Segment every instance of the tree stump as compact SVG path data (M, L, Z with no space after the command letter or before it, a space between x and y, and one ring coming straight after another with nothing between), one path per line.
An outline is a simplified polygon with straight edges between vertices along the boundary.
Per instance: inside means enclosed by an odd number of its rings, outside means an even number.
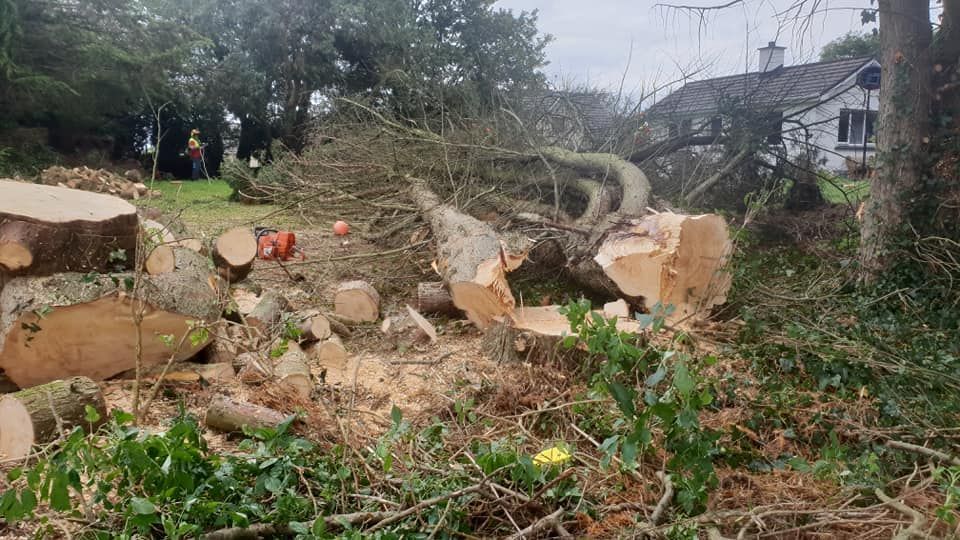
M107 409L100 387L87 377L74 377L64 380L59 380L0 397L0 456L4 459L15 459L27 456L34 445L48 443L77 426L81 426L88 432L98 427L107 420ZM92 407L100 418L92 424L86 420L86 406Z
M204 419L204 424L209 428L225 432L242 432L244 427L254 429L276 428L288 418L288 416L276 410L241 401L235 400L223 395L216 395L211 401L207 408Z
M379 319L380 297L377 291L367 282L360 280L343 283L338 287L334 297L335 313L348 320L359 323L366 322L374 322Z
M212 253L212 257L221 277L231 283L243 280L250 272L257 255L257 241L251 229L243 227L238 227L227 231L218 237L214 243Z
M0 273L18 276L40 276L63 272L105 272L128 266L133 262L137 243L138 221L135 207L117 197L59 187L0 180Z

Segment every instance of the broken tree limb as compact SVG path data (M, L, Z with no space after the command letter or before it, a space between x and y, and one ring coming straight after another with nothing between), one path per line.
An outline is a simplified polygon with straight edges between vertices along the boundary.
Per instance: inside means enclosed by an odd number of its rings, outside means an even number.
M451 296L442 282L420 282L417 288L417 308L421 313L432 314L439 314L451 316L456 316L462 313L454 304Z
M582 173L592 174L599 179L610 178L621 187L622 193L620 199L620 204L617 210L620 214L631 216L638 216L644 213L647 206L651 190L649 181L644 173L634 164L621 158L615 154L593 153L582 153L571 151L556 147L548 147L539 149L543 156L551 162L574 169Z
M436 267L448 288L455 306L466 312L468 318L480 329L487 328L495 318L509 313L516 304L505 275L520 265L527 254L508 251L492 227L441 202L437 195L421 180L412 180L411 187L412 198L427 220L437 240L438 259Z
M730 160L717 172L699 184L684 196L685 200L690 203L695 203L702 199L703 195L723 178L728 176L735 168L739 166L748 158L752 155L751 148L744 148Z
M209 428L225 432L242 432L244 427L252 429L276 428L289 417L278 411L246 402L235 400L223 395L215 395L207 408L204 418L204 423Z
M335 310L336 314L354 323L373 322L380 318L380 295L368 282L360 280L355 280L339 284L334 297Z
M74 377L64 380L58 380L0 397L0 455L4 458L20 458L28 455L34 445L48 443L79 425L89 432L107 420L107 409L100 387L87 377ZM87 419L86 406L92 407L99 414L99 419L91 424Z
M309 398L314 386L306 356L297 343L288 342L287 349L274 366L273 371L279 385L293 390L303 399Z
M648 216L610 233L598 250L595 260L625 295L644 297L648 309L658 302L665 306L674 306L675 310L667 319L672 322L683 320L725 302L732 278L723 268L733 249L726 224L722 217L713 214L690 216L666 212Z
M63 272L98 272L109 271L133 261L137 241L138 221L135 207L123 200L116 197L59 187L0 180L0 273L18 276L40 276Z
M81 375L100 380L133 368L138 355L138 334L143 368L165 363L172 357L176 361L186 360L204 348L211 340L201 332L194 334L194 340L184 338L196 328L217 321L221 311L218 293L212 285L206 259L186 248L176 248L178 267L172 272L156 276L142 275L140 286L134 291L135 276L127 274L99 275L68 273L45 277L21 277L11 280L0 294L0 367L13 382L24 388L67 377ZM132 315L143 307L143 321L138 327Z
M238 227L227 231L220 235L213 244L212 257L221 277L231 283L243 280L250 272L257 255L257 241L252 230L245 227Z

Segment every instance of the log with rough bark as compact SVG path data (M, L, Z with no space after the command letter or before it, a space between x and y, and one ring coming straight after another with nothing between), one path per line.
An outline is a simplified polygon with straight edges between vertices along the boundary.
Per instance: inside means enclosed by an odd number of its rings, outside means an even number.
M418 284L417 293L417 308L421 313L432 314L438 314L450 316L458 316L463 313L453 304L453 299L442 282L422 282Z
M321 341L327 339L332 334L330 321L326 317L319 313L305 313L297 315L296 318L300 320L298 326L300 333L299 337L301 342Z
M274 365L273 372L278 384L283 387L288 388L296 392L301 398L308 399L314 387L306 355L296 343L287 343L287 349Z
M338 335L332 335L322 342L314 346L313 353L321 364L328 365L340 365L344 363L348 356L344 344Z
M64 272L99 272L115 270L117 266L126 266L133 262L137 239L138 221L135 207L123 200L116 197L52 186L0 180L0 274L38 276Z
M354 322L373 322L379 319L380 297L377 291L367 282L360 280L356 280L343 283L338 286L334 297L335 313L340 316Z
M272 290L268 290L261 296L260 300L256 306L246 317L246 323L250 326L257 330L262 338L270 338L279 332L279 326L282 320L284 313L290 310L290 305L288 300L284 296L277 292Z
M216 395L211 401L207 408L204 419L205 425L212 429L225 432L242 432L244 428L255 429L276 428L288 418L288 416L276 410L237 400L221 395Z
M479 328L483 329L489 326L495 318L506 314L513 310L515 301L506 278L506 273L515 269L522 263L526 256L525 250L512 248L504 244L490 225L441 202L437 195L422 181L414 180L411 185L412 198L429 223L437 242L438 257L436 268L450 292L455 306L464 311L469 319Z
M235 380L236 373L231 362L205 363L182 362L173 364L166 370L166 374L163 374L165 366L156 366L142 375L144 380L152 382L160 381L163 373L162 382L169 383L195 383L203 381L209 384L226 384ZM129 378L135 377L135 372L128 372L124 374Z
M658 302L665 306L674 306L675 310L667 319L672 322L686 320L724 302L731 283L730 275L722 269L731 254L732 245L726 223L722 217L712 214L693 216L670 213L659 213L635 220L625 227L611 233L601 245L595 259L608 277L627 295L644 297L647 309Z
M437 335L435 327L419 313L408 305L401 313L385 318L381 326L381 330L389 344L396 349L405 350L415 345L437 342Z
M97 427L107 420L107 409L100 387L87 377L75 377L55 381L0 397L0 459L15 459L27 456L34 445L48 443L79 425L88 431ZM94 422L88 422L86 406L92 407L100 417Z
M206 259L190 250L176 247L178 266L174 272L154 276L142 275L140 285L136 287L136 276L127 274L99 275L68 273L45 277L19 277L10 281L0 294L0 366L13 382L24 388L75 375L81 375L100 380L133 368L137 359L138 336L143 367L167 362L172 355L177 362L190 358L206 346L211 339L198 333L186 338L195 326L213 323L218 319L221 309L217 290L212 286ZM142 310L142 322L138 329L134 315Z
M232 283L243 280L250 272L257 255L257 241L252 230L244 227L227 230L217 238L213 246L212 257L221 277Z

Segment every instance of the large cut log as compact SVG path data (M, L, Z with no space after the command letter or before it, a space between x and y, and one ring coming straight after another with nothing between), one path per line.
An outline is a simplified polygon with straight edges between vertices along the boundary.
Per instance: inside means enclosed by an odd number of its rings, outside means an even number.
M137 239L138 221L135 207L123 200L115 197L59 187L0 180L0 273L41 276L61 272L104 272L127 266L133 262Z
M433 325L419 313L408 305L403 312L385 318L381 326L381 330L390 345L396 349L405 350L415 345L437 342L437 333Z
M290 305L288 300L281 294L273 290L269 290L262 295L259 302L256 306L246 317L247 324L257 330L262 338L268 339L279 333L280 329L279 327L284 313L290 310Z
M453 299L442 282L420 282L417 288L417 308L421 313L454 316L463 314L453 303Z
M144 259L144 270L152 275L175 271L176 264L174 247L183 247L202 254L204 250L203 242L198 239L190 237L183 224L173 220L166 225L151 219L141 219L142 239L143 246L146 251Z
M250 272L257 255L257 242L252 230L244 227L239 227L227 231L218 237L214 243L212 257L220 275L229 282L233 283L244 279Z
M342 283L338 287L334 298L335 314L354 322L373 322L379 319L380 297L377 291L367 282L359 280Z
M347 358L347 351L340 337L336 335L332 335L322 342L314 346L313 351L318 361L322 364L326 366L336 365L337 366L343 365Z
M326 339L332 334L330 321L326 317L321 314L315 313L306 313L297 315L296 318L300 320L298 327L300 334L299 338L301 342L320 341Z
M99 386L87 377L74 377L64 380L59 380L0 397L0 459L18 459L28 455L34 445L48 443L77 426L89 431L96 428L107 420L106 405ZM87 405L96 411L99 418L92 423L87 420Z
M471 321L481 329L488 327L495 318L510 313L516 304L506 278L506 273L518 267L524 260L526 253L504 244L491 226L441 202L437 195L422 181L413 181L411 185L412 198L429 223L437 242L438 258L435 266L448 288L455 306L463 310Z
M276 428L289 417L278 411L246 402L235 400L223 395L216 395L211 401L207 408L204 419L205 425L212 429L227 432L241 432L244 428L255 429Z
M308 399L314 387L306 355L296 343L287 343L287 349L274 366L273 372L280 386L291 389L304 399Z
M724 302L731 283L731 277L723 268L733 249L724 218L713 214L690 216L666 212L645 217L609 234L598 250L595 260L614 283L627 295L643 297L648 308L659 302L664 306L674 306L674 311L667 319L672 322L684 320Z
M185 337L193 326L211 323L218 319L221 310L217 291L211 281L206 259L188 249L176 247L177 270L156 276L141 275L141 285L134 290L135 276L127 274L99 275L68 273L45 277L19 277L10 281L0 294L0 366L13 382L24 388L75 375L83 375L95 380L103 379L135 367L139 342L143 366L148 367L166 361L172 356L176 362L188 359L205 347L210 338L200 339ZM133 316L142 310L142 321L139 332Z

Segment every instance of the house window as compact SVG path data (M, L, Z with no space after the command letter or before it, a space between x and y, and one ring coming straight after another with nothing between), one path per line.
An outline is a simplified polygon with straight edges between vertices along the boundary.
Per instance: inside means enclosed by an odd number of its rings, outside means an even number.
M716 138L720 136L722 131L722 117L715 117L711 119L710 126L710 133L712 137Z
M842 110L839 117L838 130L838 143L853 145L862 145L874 142L876 120L878 111L850 110Z
M769 130L766 139L767 144L776 145L782 144L783 140L783 120L781 115L778 114L769 120Z

